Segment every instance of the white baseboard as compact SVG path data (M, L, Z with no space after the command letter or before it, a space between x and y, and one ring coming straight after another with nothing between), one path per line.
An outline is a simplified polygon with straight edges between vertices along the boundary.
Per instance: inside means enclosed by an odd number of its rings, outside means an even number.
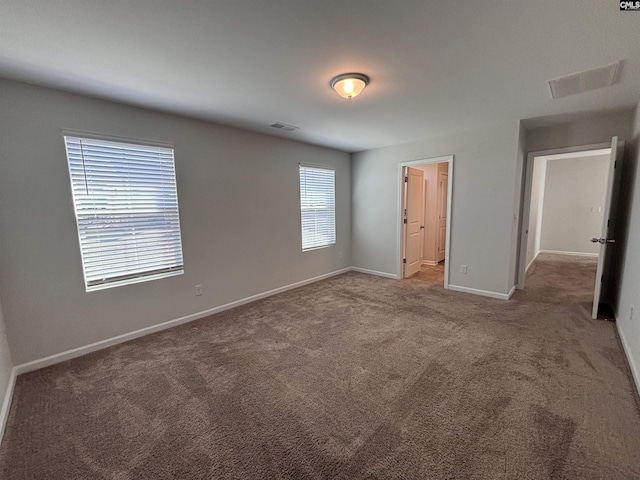
M439 262L427 260L423 260L422 263L422 265L429 266L437 266Z
M30 372L90 353L137 338L183 324L239 306L264 298L315 282L350 271L350 267L342 269L267 291L216 307L168 321L86 345L15 366L15 375Z
M394 274L383 272L367 269L359 267L351 267L351 269L350 270L362 273L379 276L387 278L396 279L398 279L398 275Z
M588 257L592 257L597 258L600 254L596 253L576 252L568 251L546 250L540 250L540 252L539 253L559 255L577 256Z
M510 292L506 294L489 291L454 285L450 284L448 287L449 290L473 294L487 297L504 300L509 300L515 291L515 285Z
M2 404L0 411L0 444L4 435L5 428L7 423L10 409L17 375L16 371L16 367L13 367L10 374L9 381L5 395Z
M514 293L515 293L516 289L516 285L513 285L511 289L507 295L507 300L510 300Z
M640 371L638 371L638 366L635 364L634 359L631 354L631 350L620 327L620 323L616 320L616 328L621 341L626 358L629 365L636 388L640 397Z
M527 265L525 269L525 273L528 272L528 271L531 266L535 261L541 252L539 250L534 256L530 262Z

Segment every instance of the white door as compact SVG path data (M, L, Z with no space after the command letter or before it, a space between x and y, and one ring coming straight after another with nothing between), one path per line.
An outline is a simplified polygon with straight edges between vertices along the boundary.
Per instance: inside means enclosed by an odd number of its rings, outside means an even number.
M423 240L423 220L424 216L423 212L424 196L423 190L424 186L424 171L415 168L406 167L405 180L406 191L405 198L405 208L404 212L405 234L404 278L412 276L420 270L421 262L421 251Z
M592 313L592 318L596 320L598 313L598 309L606 284L605 273L607 270L607 253L608 245L616 241L610 237L614 227L613 222L610 221L612 217L612 207L611 202L613 190L613 184L615 176L614 172L617 165L616 164L618 144L618 138L613 136L611 147L609 172L607 182L606 198L603 215L603 221L601 229L600 236L592 238L591 241L595 243L600 243L599 253L597 267L597 272L594 293Z
M439 262L445 259L446 247L446 236L447 214L447 202L448 174L442 172L439 174L437 195L438 207L437 244L437 261Z

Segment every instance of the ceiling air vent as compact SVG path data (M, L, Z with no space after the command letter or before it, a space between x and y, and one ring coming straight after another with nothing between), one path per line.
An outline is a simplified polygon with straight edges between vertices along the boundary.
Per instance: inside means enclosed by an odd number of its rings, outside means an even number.
M272 127L286 131L294 131L299 129L299 127L294 126L286 124L279 122L275 122L277 123L271 124L271 128Z
M601 88L612 86L616 81L617 72L620 68L621 62L617 62L606 66L584 71L550 80L549 84L552 96L555 99L585 92Z

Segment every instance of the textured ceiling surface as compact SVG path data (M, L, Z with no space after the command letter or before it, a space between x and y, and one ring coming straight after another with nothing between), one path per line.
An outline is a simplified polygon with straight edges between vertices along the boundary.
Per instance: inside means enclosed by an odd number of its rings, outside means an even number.
M452 2L448 0L201 0L1 0L0 5L0 76L199 118L348 151L364 150L505 121L564 115L578 115L589 111L630 108L640 101L640 12L621 12L616 0L493 0ZM547 80L619 61L624 61L616 86L552 100ZM333 75L350 71L363 72L371 77L371 84L354 100L341 99L328 86ZM268 126L276 121L297 126L301 129L287 133Z

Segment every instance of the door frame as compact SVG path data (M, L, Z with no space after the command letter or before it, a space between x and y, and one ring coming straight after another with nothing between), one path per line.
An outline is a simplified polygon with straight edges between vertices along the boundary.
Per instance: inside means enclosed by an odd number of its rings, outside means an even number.
M611 148L611 141L603 143L582 145L545 150L528 152L525 159L525 163L523 167L524 181L524 193L521 208L521 218L519 230L519 251L516 275L517 280L516 289L525 289L527 245L528 229L530 214L534 159L536 157L568 153L583 152ZM623 140L618 143L624 145Z
M397 220L396 258L398 259L396 275L398 279L403 279L403 247L402 245L404 236L403 211L403 202L404 184L403 167L441 163L448 163L448 181L447 204L446 247L445 255L444 286L445 290L449 288L450 255L451 245L451 229L452 207L453 182L454 170L454 155L443 155L445 156L434 157L402 162L398 163L398 172L397 177L398 181L397 206L396 210Z

